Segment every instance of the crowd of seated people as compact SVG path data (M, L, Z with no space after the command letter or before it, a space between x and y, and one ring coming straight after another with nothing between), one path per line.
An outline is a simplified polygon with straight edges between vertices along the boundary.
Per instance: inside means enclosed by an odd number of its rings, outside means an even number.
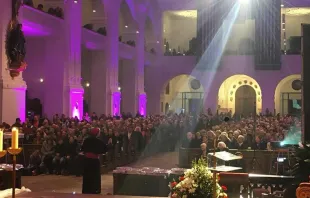
M301 122L299 118L288 115L284 116L274 116L268 115L258 115L255 122L253 116L237 119L231 118L228 122L223 121L212 126L205 127L194 132L188 132L186 137L182 143L182 147L189 148L207 148L207 150L214 150L215 147L219 151L231 149L243 150L247 149L258 150L273 150L271 142L280 142L284 140L295 144L300 141L301 133ZM204 118L200 118L202 123ZM253 131L255 126L255 132Z
M115 155L139 153L146 156L159 152L174 151L180 136L180 131L186 131L181 129L185 127L182 123L185 116L178 115L166 116L153 116L143 117L138 114L135 116L128 114L124 114L120 117L105 116L105 115L98 116L94 113L90 116L87 114L80 120L76 118L70 118L63 115L55 115L52 119L36 116L29 118L23 123L18 118L12 126L2 122L2 126L6 131L10 131L12 127L19 127L24 135L23 144L34 144L41 145L41 149L37 150L31 154L27 168L28 172L33 175L44 174L80 175L83 156L80 152L80 148L83 141L88 135L92 128L99 128L101 132L99 137L107 147L110 154L109 157L112 161L116 156Z
M63 9L59 7L55 7L57 8L49 8L47 12L48 13L52 15L57 17L62 18L64 17ZM34 5L33 0L23 0L24 5L31 6L29 7L34 7ZM38 10L43 11L44 11L44 7L43 4L38 4L37 7Z
M107 32L106 27L101 27L99 28L98 28L96 32L102 35L107 36ZM89 23L90 24L85 24L83 27L89 30L94 31L94 25Z
M165 38L164 41L165 50L164 55L167 56L193 56L197 55L197 48L198 48L197 44L197 40L196 38L192 38L189 42L189 46L188 50L181 49L179 45L178 49L172 48L171 49L170 44Z
M19 127L24 135L23 143L41 145L41 149L36 151L31 154L28 168L30 173L33 175L44 173L53 174L70 174L81 175L81 161L83 156L80 152L80 148L83 141L88 135L91 129L95 127L100 129L101 132L99 137L108 148L110 153L109 157L112 161L117 155L135 153L141 153L146 156L159 152L165 152L174 151L179 141L182 147L189 148L205 148L205 150L210 150L214 148L215 143L218 151L226 151L229 149L254 149L261 150L270 149L270 141L280 141L287 137L290 133L292 137L300 135L300 119L290 116L273 116L269 114L257 116L255 124L253 117L231 117L229 121L225 119L231 114L219 114L213 115L208 109L208 112L196 115L182 113L178 114L170 113L166 115L149 116L145 117L139 115L123 114L117 117L103 115L97 116L95 112L90 116L87 114L80 120L76 118L70 118L63 115L60 116L56 114L52 119L36 116L26 120L23 124L19 119L11 126L6 123L2 123L2 127L9 132L12 127ZM253 130L254 124L256 127L255 137L253 137Z

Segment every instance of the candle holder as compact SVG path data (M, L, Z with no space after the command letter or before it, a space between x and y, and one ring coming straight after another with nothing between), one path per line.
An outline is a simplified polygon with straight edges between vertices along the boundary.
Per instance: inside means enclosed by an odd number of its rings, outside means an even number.
M0 150L0 158L4 157L7 153L7 151L6 150L2 150L1 152Z
M15 194L16 182L16 156L21 153L22 149L23 148L15 148L9 147L7 150L9 154L11 154L13 157L13 161L12 176L12 198L15 198Z

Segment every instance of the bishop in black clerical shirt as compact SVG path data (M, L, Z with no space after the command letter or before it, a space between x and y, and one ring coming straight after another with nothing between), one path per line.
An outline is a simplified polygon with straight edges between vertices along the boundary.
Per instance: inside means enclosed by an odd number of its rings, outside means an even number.
M84 140L81 149L84 154L84 161L83 182L82 193L85 194L100 194L101 192L101 176L100 165L99 156L107 151L106 145L99 139L97 138L99 134L100 130L97 128L93 128L90 133L90 136Z

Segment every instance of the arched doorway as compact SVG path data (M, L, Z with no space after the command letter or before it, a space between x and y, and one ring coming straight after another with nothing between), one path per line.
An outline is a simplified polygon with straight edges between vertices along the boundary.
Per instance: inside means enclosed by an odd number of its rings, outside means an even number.
M169 104L169 111L174 113L178 113L184 112L191 113L195 114L200 112L203 110L203 106L204 90L202 85L199 80L192 76L188 75L180 75L173 78L163 86L161 96L161 101L163 104ZM165 106L165 112L160 113L166 113L166 105Z
M165 113L166 115L169 111L169 106L170 106L167 102L165 105Z
M275 98L275 105L276 113L280 113L282 115L290 114L298 116L302 115L301 114L301 101L302 97L301 92L301 87L298 88L300 89L293 88L292 84L296 81L300 80L302 75L298 74L294 74L286 77L279 82L276 88L275 93L274 100Z
M229 77L221 84L218 94L218 112L221 113L227 113L231 111L232 115L234 115L236 111L236 106L241 105L239 104L235 104L239 102L236 93L239 89L241 95L242 92L243 94L243 89L249 89L247 88L241 88L244 87L251 87L255 94L256 108L256 113L259 114L262 110L262 92L260 86L256 81L256 80L249 76L241 74L237 74Z
M255 105L256 99L256 95L255 91L251 86L245 85L246 86L242 86L237 89L235 97L236 102L235 103L235 115L249 116L255 114L255 109L256 109Z

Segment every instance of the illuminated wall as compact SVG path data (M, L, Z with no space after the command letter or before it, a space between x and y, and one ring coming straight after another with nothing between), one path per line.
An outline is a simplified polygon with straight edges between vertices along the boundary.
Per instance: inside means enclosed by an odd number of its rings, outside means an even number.
M285 27L284 29L282 28L282 42L283 40L284 38L284 36L283 32L285 31L287 41L291 36L301 36L301 24L304 23L309 23L310 21L310 9L308 8L285 8L287 9L282 9L282 23L285 23ZM289 49L290 48L289 43L288 41L287 43L287 49ZM283 21L283 15L285 15L285 21ZM284 42L283 42L282 43L282 50L284 46Z
M256 81L256 80L246 75L235 75L226 79L221 85L218 94L218 104L220 107L219 111L222 112L227 112L232 111L233 115L235 112L235 99L236 91L242 86L250 86L255 90L256 94L256 105L257 107L255 112L260 113L262 109L262 94L260 86Z
M301 79L301 75L297 74L295 74L286 77L279 82L276 88L275 93L275 105L276 113L285 114L288 112L287 105L282 105L283 101L282 100L282 93L301 93L301 90L297 91L292 88L292 82L295 80L299 80ZM290 99L296 99L300 100L301 99L301 95L299 94L291 94L290 97Z
M170 80L165 86L162 91L161 97L161 101L164 106L167 102L170 106L170 110L174 112L180 112L182 108L182 92L196 92L201 93L199 92L204 92L202 85L199 89L195 90L190 87L190 81L195 78L189 75L179 75ZM188 99L192 99L196 98L199 99L199 94L191 94L187 95ZM166 86L169 86L169 94L166 94ZM185 107L186 110L189 107ZM164 112L164 107L163 110Z
M184 50L183 49L187 51L189 48L189 41L197 35L197 13L193 12L180 11L178 12L164 12L163 15L163 38L166 38L169 43L170 48L178 50L178 46L180 46L182 52ZM191 15L188 14L190 13Z

